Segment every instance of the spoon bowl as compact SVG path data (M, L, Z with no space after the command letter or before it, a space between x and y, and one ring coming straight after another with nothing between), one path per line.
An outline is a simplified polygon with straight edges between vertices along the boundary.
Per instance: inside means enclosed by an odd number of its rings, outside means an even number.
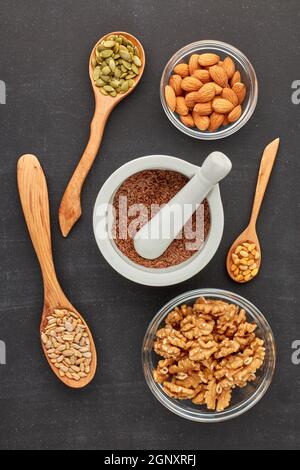
M259 241L255 227L249 226L239 236L232 245L228 253L227 258L226 265L228 273L232 280L241 284L243 284L250 281L238 280L234 277L233 272L231 269L233 262L232 256L238 246L246 243L255 244L257 250L260 254L260 258L255 261L259 273L261 265L261 250Z
M84 183L98 153L103 136L107 120L116 105L134 91L143 76L145 65L145 53L141 44L135 37L128 33L119 31L107 34L98 40L91 53L89 64L89 74L95 97L95 113L91 125L90 139L80 161L75 170L69 182L62 199L59 211L59 220L62 233L65 238L69 233L82 214L81 201L81 194ZM139 75L135 77L135 85L123 94L119 94L115 97L103 95L95 84L93 77L93 72L92 59L95 57L96 49L101 42L111 35L122 35L128 39L138 48L142 64L139 71Z

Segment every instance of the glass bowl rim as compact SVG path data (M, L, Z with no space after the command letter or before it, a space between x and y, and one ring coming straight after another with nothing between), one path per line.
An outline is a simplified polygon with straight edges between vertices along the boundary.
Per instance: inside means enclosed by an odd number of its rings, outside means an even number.
M170 59L167 63L163 71L160 84L160 100L165 113L174 126L182 132L191 137L202 140L216 140L225 138L233 134L243 127L251 118L256 108L258 100L258 82L256 73L252 64L245 54L237 48L225 42L214 40L200 40L185 46L177 51ZM243 68L249 79L251 84L249 92L249 102L247 108L243 112L239 120L227 127L218 131L208 133L189 128L180 122L172 111L167 106L164 94L165 80L168 68L174 64L179 62L185 55L195 53L199 48L206 49L210 47L225 52L232 57L236 58L243 63Z
M206 423L213 423L226 421L242 415L253 407L263 398L270 386L274 376L276 365L276 346L273 332L267 320L260 310L252 303L243 297L239 295L229 291L218 289L205 288L190 291L182 294L173 299L160 309L148 326L144 339L142 349L142 358L143 370L146 382L152 393L160 403L173 413L181 417L192 421ZM222 412L208 412L204 413L199 410L186 410L179 400L176 402L163 393L159 385L155 383L152 373L150 356L153 350L147 351L147 343L152 339L153 340L158 327L170 311L180 304L187 302L202 296L216 298L234 303L245 309L259 324L260 328L263 328L264 332L268 339L269 354L271 360L266 361L266 369L262 381L255 391L246 399L236 405L227 409Z

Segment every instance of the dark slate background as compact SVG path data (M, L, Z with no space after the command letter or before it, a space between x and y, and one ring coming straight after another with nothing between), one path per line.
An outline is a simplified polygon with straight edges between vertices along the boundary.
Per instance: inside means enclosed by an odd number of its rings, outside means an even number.
M7 366L0 366L0 448L5 449L206 449L300 448L300 368L291 363L291 342L300 338L299 289L299 210L300 188L299 131L300 107L291 103L291 82L299 78L300 5L298 1L182 0L73 1L69 0L0 0L0 79L7 83L7 105L0 105L0 264L0 339L7 344ZM211 150L222 150L231 157L234 167L231 175L222 185L226 225L222 244L215 258L203 272L184 284L168 288L152 288L136 285L122 278L107 265L98 251L92 231L92 210L99 189L114 170L135 157L158 153L173 155L199 164ZM141 366L140 353L144 333L153 315L171 298L189 290L202 287L211 287L232 290L254 302L266 315L276 335L278 354L277 372L269 392L257 406L245 415L233 421L214 425L192 423L175 416L161 406L150 393L144 380ZM158 93L160 77L165 63L176 50L191 42L206 38L223 40L240 48L251 60L257 72L260 88L259 103L253 119L240 131L226 140L206 143L184 136L171 125L162 111ZM61 284L75 306L84 314L94 333L100 360L98 372L94 383L84 391L73 392L65 388L52 375L41 353L38 331L43 297L41 277L20 208L16 184L16 161L22 153L34 153L39 157L47 176L51 203L54 255ZM88 76L88 57L92 47L99 37L114 30L127 30L141 39L147 53L147 67L143 81L133 95L118 106L108 123L101 150L83 193L83 217L66 241L60 235L57 213L62 193L87 141L93 108L93 98ZM258 280L246 286L234 285L225 274L224 261L229 245L248 220L261 152L266 144L278 135L282 138L281 148L258 226L264 257L263 270Z

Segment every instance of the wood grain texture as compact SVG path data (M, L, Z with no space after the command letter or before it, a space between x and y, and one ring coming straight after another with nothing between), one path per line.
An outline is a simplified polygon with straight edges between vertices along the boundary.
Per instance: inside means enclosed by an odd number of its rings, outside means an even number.
M84 319L68 300L58 282L55 270L52 253L48 192L45 176L41 166L37 158L33 155L25 155L19 159L17 170L19 192L24 215L32 242L39 261L42 273L44 286L44 305L40 329L40 332L43 332L47 323L47 316L51 315L54 309L60 308L75 312L87 327L88 332L91 345L91 350L93 359L91 365L91 371L88 377L84 378L77 382L66 377L60 377L58 370L54 366L49 359L45 346L42 344L45 356L51 368L57 377L66 385L72 388L82 388L89 384L94 378L97 366L97 355L93 338L91 333Z
M99 150L108 117L117 104L133 92L141 79L145 68L145 52L140 42L133 36L125 32L116 31L102 37L96 44L91 53L89 64L89 74L95 97L95 113L91 125L91 129L89 141L81 159L76 168L69 182L62 199L59 211L59 220L62 233L65 238L69 233L82 214L81 203L81 193L86 178L90 171ZM136 84L124 94L119 94L115 97L107 96L102 95L93 78L93 72L92 59L95 55L95 51L99 43L108 36L113 34L117 35L121 34L132 41L132 42L139 50L142 63L139 75L134 79Z

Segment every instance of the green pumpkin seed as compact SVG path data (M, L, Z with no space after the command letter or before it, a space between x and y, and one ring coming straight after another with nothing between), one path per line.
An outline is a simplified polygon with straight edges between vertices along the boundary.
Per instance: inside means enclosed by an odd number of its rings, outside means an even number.
M114 90L114 88L113 87L109 85L106 85L102 88L106 91L109 92L113 92Z
M116 68L116 64L114 60L115 59L110 59L109 62L109 64L108 64L112 72L114 72Z
M109 57L113 54L113 51L111 49L107 49L103 51L102 51L100 55L101 55L101 57L105 58L105 59Z
M138 56L134 56L133 59L134 64L138 67L141 67L142 63L139 57Z
M104 95L107 96L108 94L109 93L105 90L103 89L105 88L99 88L100 92Z
M109 84L111 84L109 85L116 89L117 88L119 87L120 82L117 80L112 79Z
M131 56L129 52L127 50L126 52L122 50L120 50L120 54L121 58L128 62L131 62Z
M105 75L106 76L110 74L111 72L111 70L109 66L106 66L102 68L102 75Z
M94 68L97 66L97 58L94 56L93 56L91 61L93 69Z
M102 79L98 79L95 83L95 84L97 87L101 87L105 85L105 83Z
M113 49L114 54L117 54L119 50L120 45L118 44L120 43L115 43L115 45Z
M108 41L104 41L104 44L105 48L110 49L112 49L115 45L115 41L113 40L106 40Z
M120 69L118 68L116 68L114 72L114 76L118 79L120 78L122 73Z
M137 66L134 64L133 63L131 68L134 73L138 75L139 74L139 70Z
M131 70L132 68L132 64L131 64L125 60L122 60L122 63L124 67L128 70Z
M94 69L93 76L93 77L95 81L99 79L101 71L101 70L99 66L98 66Z
M113 92L110 92L110 96L115 97L117 96L117 93L115 89Z
M119 48L120 52L122 50L126 52L128 51L126 45L125 47L122 43Z
M127 75L127 71L123 73L122 74L120 78L124 79Z
M126 80L130 80L136 77L136 74L133 74L131 73L126 75Z
M134 87L135 85L135 81L132 79L128 79L128 84L130 88Z
M101 75L100 77L105 83L109 83L110 79L111 79L110 76Z
M127 48L130 53L133 53L134 52L134 48L129 45L128 44Z
M105 47L102 42L101 44L97 46L97 51L100 53L105 50Z
M140 52L138 48L136 47L134 47L134 55L138 57L140 57Z
M121 90L125 92L127 92L129 88L129 85L127 81L125 81L121 86Z
M118 54L114 54L113 58L115 59L113 60L116 60L120 58L120 55Z
M96 61L97 59L97 64L100 65L103 63L103 58L99 57L97 57Z
M115 42L119 44L120 46L122 43L122 38L118 37L115 39Z

